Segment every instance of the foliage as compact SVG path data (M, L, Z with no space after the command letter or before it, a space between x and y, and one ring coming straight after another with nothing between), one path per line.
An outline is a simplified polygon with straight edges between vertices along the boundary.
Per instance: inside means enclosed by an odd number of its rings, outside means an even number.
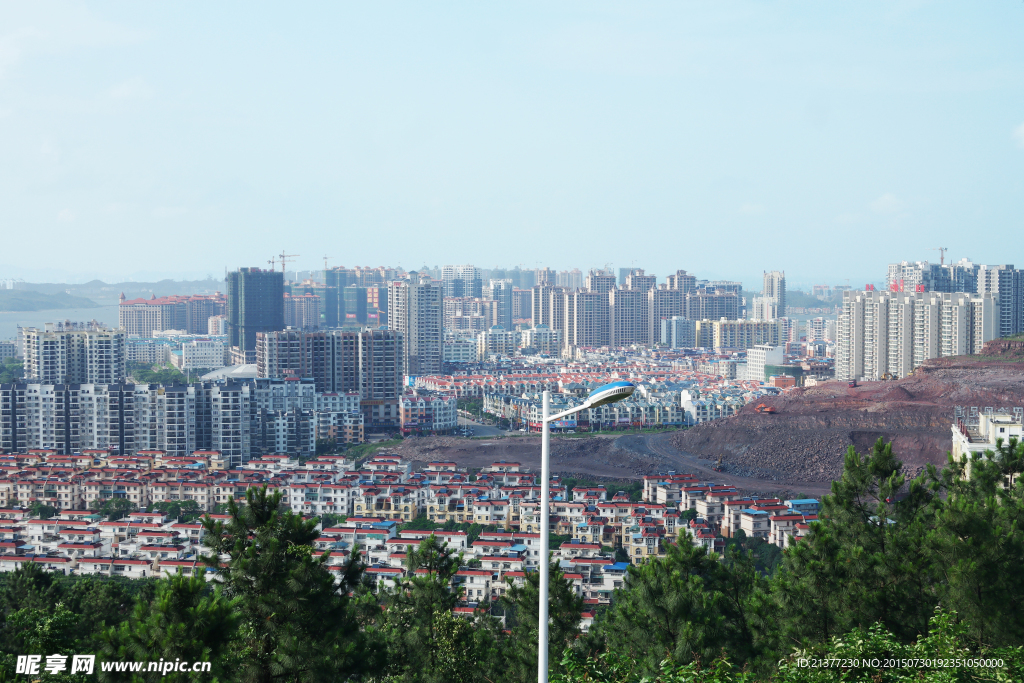
M668 546L665 559L630 567L622 589L616 591L611 607L595 625L588 639L588 645L593 651L605 647L615 652L628 653L644 673L653 674L666 656L676 662L709 661L725 650L732 659L742 662L752 661L770 647L770 639L762 635L770 626L763 598L764 587L750 555L743 555L735 548L722 560L708 553L706 548L686 543Z
M507 680L525 683L536 679L538 648L540 577L538 572L529 572L522 586L515 585L508 579L509 588L499 601L506 614L506 627L512 627L506 654ZM576 594L571 581L565 578L556 560L550 565L548 582L549 606L548 661L554 671L560 670L558 653L574 642L580 633L579 623L583 609L583 599Z
M324 513L319 518L322 529L325 529L338 526L346 521L348 515L336 515L329 513Z
M492 532L500 530L496 525L483 525L473 522L456 522L452 520L448 520L438 529L445 531L465 531L467 534L467 544L470 545L478 539L483 532Z
M398 531L411 530L422 530L431 531L437 529L437 523L431 520L425 515L420 515L415 518L398 526Z
M9 357L4 359L0 367L0 384L5 383L14 383L24 378L24 363L17 358Z
M167 516L172 519L179 520L182 522L190 522L206 514L195 500L184 500L182 501L165 501L159 502L150 506L151 510L158 512Z
M973 681L1018 682L1024 672L1024 648L976 649L972 647L964 626L956 613L938 609L929 621L929 632L907 645L877 622L869 628L857 628L846 634L809 649L792 651L768 676L737 667L735 661L722 653L704 667L699 659L681 666L670 657L662 660L651 674L645 675L642 669L628 653L610 650L594 656L586 656L571 648L565 651L562 662L563 672L552 676L551 683L752 683L756 681L771 681L775 683L828 683L844 681L870 683L948 683ZM809 666L813 662L831 662L830 666ZM946 666L934 666L935 661L943 662Z
M205 581L205 571L199 570L193 577L178 573L158 583L155 596L151 602L139 600L130 619L103 632L104 652L110 660L155 661L161 659L211 662L211 670L216 677L222 675L237 663L225 656L234 633L238 617L233 603L225 598L220 586L210 590ZM191 673L173 672L169 674L154 672L132 678L136 681L189 681L195 676Z
M237 676L243 680L264 683L282 678L292 681L333 681L360 671L364 662L360 654L362 637L349 605L348 591L359 582L362 566L356 558L345 566L338 586L326 564L330 553L314 556L312 544L319 535L315 520L304 520L282 504L280 492L268 493L266 486L248 490L245 505L228 502L230 519L226 522L204 517L204 544L211 552L202 559L216 573L215 580L222 585L225 596L234 602L240 637L232 642L232 653L237 663ZM221 556L228 557L228 567L221 567Z
M55 507L41 502L42 501L34 501L29 509L31 516L41 519L48 519L58 514L59 510Z
M779 547L759 537L748 538L743 531L739 529L737 537L726 539L725 553L734 545L741 554L749 551L752 555L755 569L763 575L772 577L782 564L783 552Z
M119 520L127 516L136 509L136 505L130 501L124 498L114 498L110 499L102 500L97 499L92 501L90 508L107 517L107 521L114 521Z
M168 365L163 366L158 369L154 369L155 366L141 363L129 363L127 369L127 374L138 382L144 384L178 385L187 383L187 378L178 370L172 366Z

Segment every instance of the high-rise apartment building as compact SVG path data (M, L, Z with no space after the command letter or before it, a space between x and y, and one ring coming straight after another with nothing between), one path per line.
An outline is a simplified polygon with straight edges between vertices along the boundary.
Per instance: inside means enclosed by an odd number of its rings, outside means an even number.
M650 343L647 298L647 292L636 289L617 289L609 292L609 342L612 347L618 347L636 344L645 345Z
M659 288L657 289L650 289L647 293L648 302L649 338L652 344L662 340L662 322L668 319L682 317L683 311L683 303L686 295L681 289Z
M624 288L639 291L646 292L651 289L656 288L657 282L657 278L654 274L646 275L644 269L633 269L627 274L626 281Z
M739 319L741 297L734 292L708 288L699 288L686 295L683 314L687 318L693 320L717 320L723 318L730 320Z
M695 291L697 287L697 281L696 277L688 273L684 270L677 270L675 274L667 276L666 280L667 288L673 290L678 290L687 293Z
M207 320L212 316L223 314L226 309L226 298L220 294L208 296L172 296L144 298L128 300L122 292L119 299L118 315L120 328L130 335L146 338L152 337L154 332L169 330L183 330L190 334L207 334Z
M519 289L517 288L513 290L513 320L528 320L532 318L532 289Z
M660 320L660 343L671 348L694 348L698 345L696 334L697 329L696 322L677 316Z
M85 383L117 383L126 377L126 334L120 330L65 330L63 326L47 323L42 330L35 328L26 328L22 330L24 348L25 379L44 384Z
M227 328L228 344L239 349L248 359L250 354L254 356L257 333L277 331L285 328L284 319L284 284L283 273L255 268L242 268L237 271L228 273L226 277L227 289Z
M757 318L767 320L785 316L787 303L786 294L786 283L784 271L766 271L764 274L762 298L768 300L762 302L760 314Z
M890 291L905 292L931 291L948 293L957 292L966 292L973 293L978 291L978 274L979 266L966 259L962 259L958 263L938 264L926 262L903 262L889 265L885 284Z
M483 284L482 274L479 269L471 265L447 265L442 267L443 296L448 297L481 297Z
M991 293L999 305L999 319L998 336L1003 337L1024 333L1024 271L1015 268L1011 265L980 265L977 272L977 294Z
M441 284L425 279L390 282L388 295L389 329L402 333L404 341L404 359L403 370L405 375L423 375L436 374L441 371L443 334L443 292Z
M556 277L556 285L562 287L569 289L575 289L584 287L584 277L582 272L578 269L574 269L570 271L560 271Z
M284 307L285 325L296 329L313 330L319 329L321 318L321 297L311 294L300 294L296 295L284 294Z
M494 302L492 313L492 325L497 325L506 330L512 330L514 317L513 287L510 279L490 279L485 293L487 298Z
M616 287L616 280L614 275L602 270L591 270L585 280L585 286L588 291L606 294Z
M542 324L547 325L552 329L562 330L564 326L564 295L566 290L560 287L538 284L531 289L532 297L532 322L534 326Z
M998 336L999 306L994 294L922 292L899 292L866 290L862 292L844 291L842 308L838 322L836 354L836 378L842 380L878 380L884 377L905 377L929 358L978 353L985 342Z
M316 392L358 392L364 400L395 401L401 392L404 357L404 340L402 334L396 331L379 329L365 329L361 331L337 330L314 332L291 330L259 334L257 349L257 375L261 378L279 379L290 378L312 378Z
M779 326L777 321L737 320L704 320L696 321L696 335L699 346L718 349L748 349L759 344L781 345Z
M565 301L565 321L564 328L557 331L566 345L574 347L599 347L609 345L608 313L609 309L609 294L592 291L576 290L562 294Z

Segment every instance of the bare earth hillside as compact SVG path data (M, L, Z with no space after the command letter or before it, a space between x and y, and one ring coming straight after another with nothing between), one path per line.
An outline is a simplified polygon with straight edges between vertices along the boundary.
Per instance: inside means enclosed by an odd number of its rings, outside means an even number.
M991 355L939 359L927 362L911 376L897 381L867 383L852 389L839 381L804 389L765 402L776 409L775 414L757 413L751 404L733 418L711 422L671 436L671 444L679 450L711 460L723 455L724 473L789 482L827 482L841 475L843 455L850 444L863 451L877 439L893 440L897 455L912 471L922 469L927 463L944 464L951 442L950 428L955 406L1008 407L1024 406L1024 366L1015 343L1004 350L993 346Z

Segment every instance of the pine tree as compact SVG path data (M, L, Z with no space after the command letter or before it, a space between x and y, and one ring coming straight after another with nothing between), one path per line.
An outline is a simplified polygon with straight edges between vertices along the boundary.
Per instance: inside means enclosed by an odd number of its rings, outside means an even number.
M216 580L223 585L224 595L235 603L239 619L239 637L233 645L239 668L237 679L259 683L281 680L308 682L337 680L360 670L364 663L361 653L362 638L349 603L348 592L359 580L362 568L354 552L339 585L326 566L328 554L315 557L312 544L319 535L315 520L304 520L281 504L281 493L270 493L264 488L248 490L244 506L229 501L227 523L204 518L205 544L211 553L203 559L217 574Z
M925 541L934 526L934 509L941 487L929 474L908 483L902 472L902 463L893 455L892 446L879 439L864 458L852 446L846 454L842 478L832 483L832 494L823 498L819 522L812 523L810 535L788 551L775 588L783 616L784 638L793 645L821 642L857 626L866 627L879 622L908 643L925 631L938 598L935 589L934 565Z
M967 626L967 634L980 646L1020 645L1024 640L1024 585L1019 579L1020 566L1024 566L1024 488L1018 478L1024 467L1024 444L1012 439L1006 443L998 441L996 450L974 456L968 480L964 464L951 461L943 474L943 483L949 494L937 507L936 516L937 528L928 541L942 580L939 586L943 604L955 611Z
M207 585L204 571L200 570L195 576L186 576L180 573L158 582L153 600L139 599L130 619L105 631L103 635L105 653L108 660L167 661L211 662L211 674L220 677L232 672L232 662L226 661L227 648L235 634L237 619L233 604L223 596L221 587L212 588ZM127 680L172 682L194 680L193 672L155 672L134 676ZM118 680L122 677L111 676L109 680Z
M764 622L763 602L756 595L763 592L760 580L753 568L753 559L734 550L724 561L708 553L706 548L681 543L669 546L665 558L630 567L623 589L616 591L608 614L595 627L607 648L634 661L641 672L652 674L658 670L661 661L667 658L681 664L697 660L712 661L724 650L742 662L753 660L763 645L760 635Z
M530 572L525 574L523 586L514 585L508 578L509 588L499 601L506 615L506 628L511 630L506 656L508 681L527 682L536 680L538 655L538 633L540 598L540 572ZM577 595L571 581L565 577L556 560L550 565L548 593L549 597L548 658L550 671L559 671L562 651L574 642L580 633L579 624L583 608L583 598Z

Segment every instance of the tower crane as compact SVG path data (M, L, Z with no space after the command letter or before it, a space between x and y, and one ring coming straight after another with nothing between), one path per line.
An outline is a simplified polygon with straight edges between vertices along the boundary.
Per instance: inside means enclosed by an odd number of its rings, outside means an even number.
M326 274L326 272L328 268L328 259L333 257L325 256L327 255L323 256L324 264L324 270Z
M944 265L944 261L945 253L949 250L944 247L939 247L937 248L931 248L928 250L940 251L940 265Z
M266 262L271 265L271 269L273 272L276 268L276 261L274 257L273 257Z
M301 255L294 255L286 254L283 249L280 255L279 254L280 261L282 264L282 273L286 272L286 264L287 260L293 259L298 257Z

